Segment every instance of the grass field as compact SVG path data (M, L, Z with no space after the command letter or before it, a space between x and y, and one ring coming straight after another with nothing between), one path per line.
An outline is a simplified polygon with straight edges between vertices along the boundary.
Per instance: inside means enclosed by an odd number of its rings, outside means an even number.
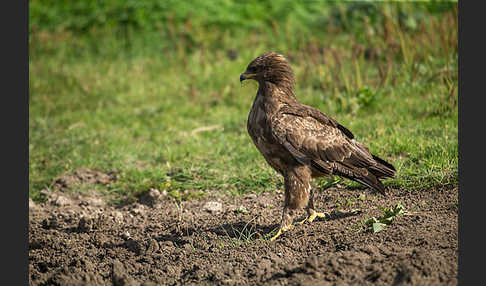
M458 70L457 5L433 10L431 6L407 3L353 4L332 5L316 1L301 9L263 8L251 1L244 5L246 15L232 9L232 0L226 6L206 8L216 16L207 18L202 14L165 13L164 7L159 7L160 21L150 26L155 20L133 13L141 20L132 26L120 21L84 21L81 16L62 22L59 17L46 17L51 0L30 4L29 67L29 195L35 200L43 200L40 190L51 187L57 177L83 167L116 172L119 179L105 186L92 185L87 187L114 194L119 200L131 198L152 188L165 189L173 197L186 198L198 196L211 189L238 194L273 190L281 185L281 178L268 166L253 144L246 130L246 119L257 89L257 83L239 83L239 76L251 60L265 51L279 51L287 56L296 76L296 96L301 102L318 108L352 130L358 140L368 145L372 152L393 163L398 171L396 178L385 181L387 185L415 189L458 183ZM360 186L349 181L341 181L350 187ZM271 19L284 11L285 17ZM329 181L321 180L316 183L323 185ZM291 2L275 1L283 5Z

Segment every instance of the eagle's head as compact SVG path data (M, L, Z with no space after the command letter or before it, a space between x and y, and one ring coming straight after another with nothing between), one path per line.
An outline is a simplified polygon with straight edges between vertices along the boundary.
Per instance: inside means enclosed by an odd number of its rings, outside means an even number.
M261 55L256 58L252 61L250 63L246 69L246 71L240 75L240 82L244 80L251 79L255 80L261 84L265 82L270 82L275 84L279 86L285 86L293 89L294 79L292 70L288 64L287 61L283 55L273 52L269 52Z

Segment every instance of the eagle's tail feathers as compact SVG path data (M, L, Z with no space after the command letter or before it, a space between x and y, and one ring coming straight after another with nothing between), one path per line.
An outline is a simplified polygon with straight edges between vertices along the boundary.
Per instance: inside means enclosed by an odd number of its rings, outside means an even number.
M369 168L369 171L373 173L377 178L391 178L395 176L396 169L395 169L393 165L378 157L374 155L372 155L373 158L378 164Z
M385 186L374 176L375 175L369 174L369 176L364 176L360 178L356 178L352 179L362 184L375 190L380 192L381 194L386 195L386 190Z
M382 194L385 195L386 188L372 172L363 170L362 171L354 170L344 165L340 164L334 164L333 173L340 176L347 178L360 183L366 186L378 191Z

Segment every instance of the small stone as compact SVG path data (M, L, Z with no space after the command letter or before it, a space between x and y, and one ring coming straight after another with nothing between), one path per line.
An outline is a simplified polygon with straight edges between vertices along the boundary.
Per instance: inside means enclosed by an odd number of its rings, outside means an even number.
M52 205L53 204L60 207L69 205L73 202L67 198L63 196L60 195L52 201Z
M203 209L212 213L221 212L222 210L222 203L214 201L209 201L204 204Z
M97 207L102 206L104 205L104 201L100 198L88 198L86 201L87 204L92 206L96 206Z

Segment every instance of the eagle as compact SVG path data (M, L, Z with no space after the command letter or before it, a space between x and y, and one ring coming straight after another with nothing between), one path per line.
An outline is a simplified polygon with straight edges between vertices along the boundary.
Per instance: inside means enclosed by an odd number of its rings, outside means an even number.
M334 119L313 107L302 104L297 99L294 93L294 74L283 54L268 52L257 57L249 63L244 73L240 74L240 82L251 79L258 83L258 90L249 114L247 122L247 130L256 147L270 166L283 176L285 192L281 222L278 232L271 238L272 242L284 232L293 228L293 218L299 209L306 208L307 216L301 223L306 221L311 222L318 218L326 218L325 213L315 211L313 200L313 190L311 186L311 179L317 177L335 175L352 180L381 193L385 194L386 189L380 179L394 177L396 171L393 165L370 153L369 148L356 140L352 132Z

